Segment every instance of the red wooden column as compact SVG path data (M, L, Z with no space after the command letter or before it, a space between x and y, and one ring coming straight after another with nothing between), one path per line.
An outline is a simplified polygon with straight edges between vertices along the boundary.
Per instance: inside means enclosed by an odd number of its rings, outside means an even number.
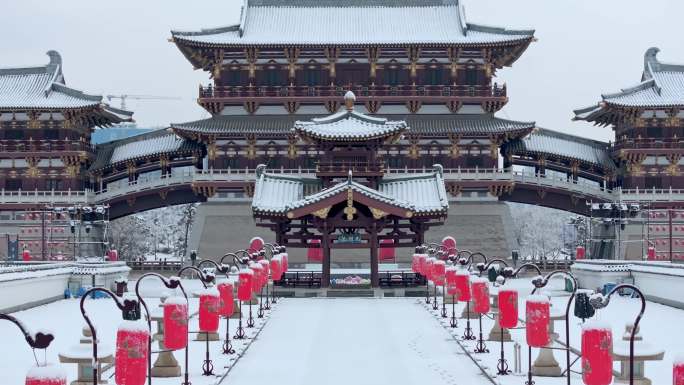
M322 239L321 246L323 254L321 283L322 287L326 288L330 286L331 266L330 236L326 224L323 229Z
M377 228L375 222L372 226L370 237L370 254L371 286L375 288L375 287L379 287L379 266L378 249L379 245L377 235Z

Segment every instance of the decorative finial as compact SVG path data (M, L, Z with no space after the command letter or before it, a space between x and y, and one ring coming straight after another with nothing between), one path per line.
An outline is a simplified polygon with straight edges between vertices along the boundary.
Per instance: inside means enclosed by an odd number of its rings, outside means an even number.
M345 104L348 111L353 111L356 98L355 94L351 91L347 91L347 92L344 97Z
M650 70L657 71L657 65L659 64L657 56L660 51L660 49L656 47L650 47L646 52L644 56L644 80L650 79L652 75Z
M49 65L60 65L62 64L62 60L61 56L58 52L54 50L51 50L46 53L49 56L50 60Z

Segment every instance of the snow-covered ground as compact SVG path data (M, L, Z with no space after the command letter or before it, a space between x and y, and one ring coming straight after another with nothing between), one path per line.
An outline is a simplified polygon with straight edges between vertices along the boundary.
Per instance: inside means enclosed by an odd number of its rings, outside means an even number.
M47 330L54 333L55 338L45 355L41 352L37 355L40 362L59 363L58 353L69 350L73 346L79 343L82 328L85 324L79 309L79 299L69 299L11 314L33 330ZM234 364L238 358L255 339L270 318L269 312L264 319L258 319L255 311L254 316L256 323L254 328L246 328L248 340L233 340L233 346L236 350L236 354L229 356L221 354L223 341L210 342L210 352L215 368L215 376L202 376L202 364L205 352L205 342L194 341L195 335L190 335L190 373L192 385L212 385L218 382L230 366ZM8 322L0 322L0 339L3 352L0 361L0 385L17 385L24 384L26 372L35 364L33 353L16 327ZM120 313L110 298L96 300L88 299L86 303L86 309L98 332L102 350L111 350L115 342L116 330L121 321ZM143 283L142 293L148 291L151 298L145 299L152 313L158 312L159 299L155 297L163 291L153 286L162 284L152 281ZM152 383L163 385L178 385L181 379L177 378L155 378ZM76 379L76 364L62 364L68 375L68 383ZM183 280L189 294L199 288L199 282L195 280ZM191 299L190 313L197 313L197 299ZM173 353L183 369L183 351ZM235 334L238 320L230 320L231 336ZM198 330L196 317L190 321L189 331ZM225 330L225 320L221 320L219 334L222 340ZM110 369L102 378L107 378L115 373ZM153 351L159 347L154 342ZM11 353L8 353L7 347L11 347ZM153 322L153 332L157 328ZM109 383L114 384L113 376Z
M284 299L259 338L227 377L225 383L236 384L263 384L300 385L316 384L337 385L360 384L391 385L428 384L432 385L479 384L487 383L480 371L422 306L415 299L405 298L319 298L315 299Z
M253 338L243 342L234 341L238 354L230 357L221 355L221 342L211 342L210 347L218 376L230 368L223 383L237 384L272 383L300 385L325 383L334 385L354 383L369 384L488 384L480 370L464 352L458 342L468 351L473 351L474 343L460 341L466 320L459 320L459 328L453 329L420 298L323 298L301 299L282 299L268 317L258 321L256 328L247 330ZM641 334L646 342L666 351L664 361L646 363L646 374L656 384L671 383L672 360L684 352L678 328L684 318L684 311L649 302L641 326ZM64 300L13 314L34 330L45 329L56 331L56 338L46 355L49 362L58 362L57 354L78 343L84 323L78 308L78 300ZM9 346L0 362L0 384L22 384L27 370L32 366L33 354L16 328L8 323L1 323L0 334L3 348ZM620 340L626 323L631 322L639 310L640 300L615 296L607 308L599 311L595 317L612 325L615 342ZM87 308L99 331L102 344L112 346L120 316L110 299L88 300ZM194 385L212 385L221 380L221 376L209 377L200 376L205 343L192 341L190 364L191 379ZM487 342L490 353L473 356L491 373L495 372L499 352L499 342ZM142 284L142 294L149 299L150 308L157 309L158 297L164 290L159 282L149 279ZM529 279L509 280L506 285L520 289L520 310L524 309L524 298L532 288ZM571 315L571 345L580 349L580 320ZM523 374L527 367L524 329L512 330L513 339L522 345ZM564 385L564 379L535 377L537 385ZM513 375L496 378L503 385L524 383L523 377ZM553 297L554 313L562 312L567 297ZM200 288L198 280L184 280L185 288L190 294ZM562 295L562 280L550 283L551 294ZM513 343L505 343L508 363L513 367ZM154 383L164 385L178 384L178 378L155 379ZM75 379L75 365L65 365L70 381ZM494 322L485 317L483 324L486 337ZM556 350L555 355L561 367L566 366L563 353ZM556 330L564 340L563 321L556 321ZM197 330L197 320L192 320L189 330ZM196 311L197 303L194 299L191 304L191 312ZM574 375L573 382L581 383L580 376ZM233 334L237 321L230 320ZM464 305L458 304L456 310L459 315ZM176 352L176 358L182 362L182 353ZM221 337L225 327L222 323L220 331Z

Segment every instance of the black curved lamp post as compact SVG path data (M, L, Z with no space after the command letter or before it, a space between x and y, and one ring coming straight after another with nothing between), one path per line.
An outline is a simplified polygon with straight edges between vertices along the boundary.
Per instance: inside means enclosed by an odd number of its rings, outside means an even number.
M146 273L137 280L135 287L135 293L139 303L142 304L146 314L146 318L148 329L148 366L147 370L148 384L152 383L151 369L152 367L152 329L150 313L146 303L140 293L140 283L146 278L151 277L155 277L162 281L165 287L169 289L175 289L180 287L180 280L172 280L156 273ZM187 377L188 374L187 361L185 371ZM187 303L187 295L185 298Z
M29 346L33 349L34 353L34 357L37 367L39 364L35 353L35 349L47 349L51 343L54 339L53 335L49 333L38 332L34 334L30 333L23 323L14 317L6 314L0 313L0 320L6 320L16 325L20 330Z
M270 262L276 253L277 244L268 243L264 243L264 246L268 246L268 249L263 249L270 251L267 253L263 256ZM272 300L269 300L268 280L267 279L266 290L266 299L264 309L269 311L271 308L271 303L276 303L275 296L275 283L274 286L272 296ZM270 265L269 267L269 273L270 271ZM272 278L272 272L271 275Z
M97 331L88 316L85 307L85 301L92 293L99 292L106 294L113 299L116 305L122 312L123 318L129 320L136 320L140 318L140 313L139 302L135 299L131 299L125 298L121 300L112 292L107 289L97 287L90 289L83 294L80 301L80 311L90 330L91 334L93 350L92 349L93 379L93 385L98 385L98 344ZM191 385L187 380L183 385ZM152 353L148 351L148 356Z
M257 318L263 318L265 313L266 307L264 304L263 297L264 289L262 286L259 293L259 308L257 314ZM266 253L263 249L258 252L253 254L253 258L255 262L260 263L261 259L262 258L266 260ZM266 287L266 296L267 294L266 302L268 302L268 291ZM263 270L263 266L260 266L262 270ZM268 275L267 280L268 282Z
M565 314L565 326L566 348L564 349L566 353L566 380L568 385L571 385L571 373L570 368L571 364L570 359L570 330L569 317L571 304L575 297L578 286L576 278L570 273L559 269L548 274L544 277L536 277L532 282L535 288L533 290L531 294L533 294L539 289L545 287L548 283L551 277L558 275L563 275L571 279L573 283L573 290L570 297L567 302ZM532 365L531 358L532 352L532 348L528 345L528 379L525 385L532 385L535 383L532 379L533 374L531 369ZM525 264L518 269L519 270L525 266Z
M628 284L620 284L615 287L605 296L598 296L590 298L590 304L596 309L601 309L607 307L610 301L612 295L622 289L630 289L638 293L641 303L641 308L634 322L630 335L630 385L634 385L634 344L636 332L638 329L639 324L644 314L646 306L646 300L643 294L638 287Z
M249 258L241 258L235 253L228 253L222 256L220 263L224 266L226 258L231 258L234 266L239 270L239 266L241 265L245 266L249 261ZM243 327L242 318L242 301L238 301L239 307L239 324L236 333L236 335L232 338L237 339L244 339L246 334ZM227 348L231 348L224 346L224 353ZM228 329L225 333L229 333ZM228 341L228 334L226 338Z
M463 266L468 266L468 271L473 261L474 257L481 257L486 265L487 261L487 257L481 252L472 253L466 250L462 250L459 254L458 262ZM470 307L470 301L467 301L466 304L467 317L466 328L462 337L463 340L475 340L476 338L473 332L470 321L470 314L471 316ZM468 258L460 257L461 252L465 252L469 253Z
M248 265L250 261L253 261L253 254L248 252L247 250L239 250L234 253L236 254L240 253L244 255L244 256L241 261L247 261L243 264ZM255 323L252 312L252 301L250 297L249 306L249 316L246 323L248 328L253 328Z
M223 346L223 354L234 354L235 350L233 349L231 339L230 341L229 322L231 316L230 314L225 316L226 322L226 329L224 341ZM229 265L223 264L223 261L220 265L212 260L203 260L196 266L200 269L202 265L212 265L215 267L216 271L226 276L226 278L229 278L230 269ZM221 260L221 262L227 256L224 255Z
M208 287L207 283L213 282L213 276L206 276L201 270L194 266L186 266L179 270L177 274L179 278L182 277L183 272L191 270L197 273L202 284L205 289ZM203 375L209 376L213 374L213 363L210 358L209 347L209 333L205 333L206 346L205 353L205 359L202 367L203 371ZM188 356L188 351L189 343L187 343L185 351L186 379L187 378ZM184 296L187 300L187 295L181 284L178 284ZM181 385L186 385L185 383ZM189 381L187 384L189 385Z
M507 375L511 373L509 366L505 358L504 343L504 329L499 325L501 331L500 336L500 357L497 364L497 375ZM492 264L496 263L500 263L507 267L509 267L508 263L504 260L496 258L489 261L487 265L480 269L480 277L483 272L488 270ZM504 268L504 272L506 271Z

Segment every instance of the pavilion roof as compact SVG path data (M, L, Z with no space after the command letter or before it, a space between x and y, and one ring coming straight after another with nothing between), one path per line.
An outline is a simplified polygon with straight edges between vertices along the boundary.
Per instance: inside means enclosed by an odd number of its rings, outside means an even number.
M67 86L62 70L62 58L56 51L49 51L50 63L44 66L19 68L6 68L0 69L0 109L9 110L34 109L44 110L93 108L97 109L97 114L108 123L117 123L127 121L132 121L132 112L114 108L103 102L102 96L90 95Z
M480 136L484 135L508 133L516 135L523 135L532 131L536 126L535 122L521 122L498 118L491 114L379 114L371 117L381 117L393 122L405 122L410 128L411 133L423 135L473 135ZM242 136L246 134L269 135L285 135L289 133L297 121L314 119L317 115L293 115L254 115L246 116L232 115L218 115L207 119L184 123L172 123L170 127L181 135L194 134L213 136Z
M645 53L644 62L644 69L641 82L631 87L623 89L616 93L602 94L602 101L597 105L575 110L575 120L581 120L601 122L612 107L641 108L667 108L684 106L684 65L660 63L656 55L661 51L657 48L651 48Z
M190 154L201 149L201 145L196 142L181 138L171 131L167 129L159 129L151 132L133 136L123 139L105 143L96 147L97 156L90 168L92 170L102 169L129 161L152 156L159 156L165 154Z
M468 23L460 0L244 0L239 24L226 27L189 32L171 31L175 42L204 46L281 45L396 45L415 44L484 45L522 42L533 38L534 30L511 30Z
M524 155L528 154L563 158L571 160L577 160L593 166L597 166L604 169L614 170L616 167L610 156L608 143L592 140L556 131L539 128L525 137L514 140L508 143L505 150L507 154L518 155Z
M293 130L301 136L317 140L340 141L363 141L384 138L395 137L401 134L408 128L405 121L389 121L385 118L371 116L358 112L353 109L353 104L355 97L352 92L348 92L345 98L349 100L349 107L329 116L318 118L314 118L307 121L299 121L295 122Z
M252 207L255 214L278 216L284 216L291 212L320 202L350 190L355 194L359 194L371 199L409 212L413 215L440 215L447 212L449 205L441 170L441 166L437 166L433 172L422 174L410 174L383 178L380 182L377 190L353 181L351 177L346 181L309 195L305 195L305 184L316 185L320 188L320 181L312 178L304 178L267 173L264 166L259 168Z

